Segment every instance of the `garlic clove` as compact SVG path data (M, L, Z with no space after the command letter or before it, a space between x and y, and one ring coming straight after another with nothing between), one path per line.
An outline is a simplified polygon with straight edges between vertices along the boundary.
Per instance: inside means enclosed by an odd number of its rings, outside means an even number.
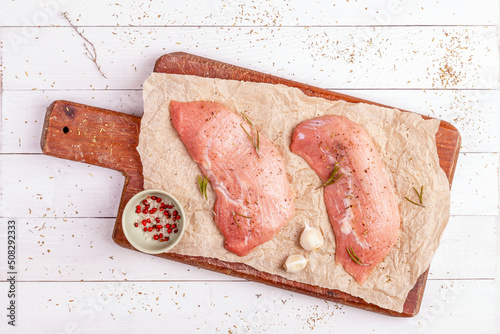
M295 254L288 256L288 257L284 265L285 270L290 273L297 273L301 271L305 268L308 263L308 261L303 255L299 254Z
M314 250L314 251L320 248L321 248L324 243L324 239L321 233L318 229L311 227L306 223L305 222L305 227L300 237L300 245L306 250L310 250L308 251Z

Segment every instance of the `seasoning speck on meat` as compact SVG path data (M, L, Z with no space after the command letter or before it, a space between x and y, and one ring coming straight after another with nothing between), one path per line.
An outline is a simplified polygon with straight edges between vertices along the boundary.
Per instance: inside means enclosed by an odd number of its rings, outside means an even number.
M184 103L171 100L170 107L172 123L189 153L209 181L217 196L214 206L215 222L224 236L226 249L240 256L245 256L259 245L272 239L292 217L294 212L292 192L286 173L283 159L275 146L257 130L253 124L246 119L234 113L226 107L218 103L202 101Z
M292 138L291 151L303 157L320 177L322 181L320 186L324 191L324 198L330 222L333 228L336 242L335 259L349 273L354 277L359 284L363 284L374 269L387 255L399 236L400 216L396 197L380 156L366 130L361 126L341 116L324 116L303 122L295 128Z

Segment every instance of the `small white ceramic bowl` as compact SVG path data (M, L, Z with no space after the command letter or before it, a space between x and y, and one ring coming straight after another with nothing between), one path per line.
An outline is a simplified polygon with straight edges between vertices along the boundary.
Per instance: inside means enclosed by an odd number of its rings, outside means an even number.
M133 247L142 252L152 254L158 254L166 252L173 248L181 239L185 230L185 213L179 201L172 195L162 190L154 189L149 189L140 192L133 196L125 206L122 217L122 228L127 239ZM172 203L177 211L181 217L180 219L175 221L177 225L178 233L170 234L168 241L149 240L145 237L139 215L136 211L136 205L142 205L142 201L149 196L154 196L159 197ZM134 226L134 222L139 222L139 227Z

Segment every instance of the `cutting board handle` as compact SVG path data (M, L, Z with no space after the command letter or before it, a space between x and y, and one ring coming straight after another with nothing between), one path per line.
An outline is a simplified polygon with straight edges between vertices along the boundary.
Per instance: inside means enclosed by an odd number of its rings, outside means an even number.
M117 222L121 221L121 213L125 205L132 196L139 191L143 190L142 164L136 148L138 144L140 125L140 117L62 100L56 100L47 109L41 139L41 149L44 154L56 157L90 164L117 170L123 173L125 177L125 183L118 213Z
M138 166L132 166L126 161L137 163L138 152L134 149L130 151L130 147L136 148L138 141L138 136L140 125L140 118L130 115L62 100L56 100L48 107L45 118L41 140L41 147L44 154L113 169L120 171L127 174Z

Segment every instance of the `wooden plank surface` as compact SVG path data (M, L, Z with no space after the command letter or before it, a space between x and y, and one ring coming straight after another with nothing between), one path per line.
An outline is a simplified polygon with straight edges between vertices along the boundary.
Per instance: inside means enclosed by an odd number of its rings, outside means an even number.
M151 72L153 63L163 54L181 50L308 84L330 89L457 89L493 89L497 87L498 60L498 49L492 46L497 42L497 28L489 26L459 27L394 27L378 26L367 29L358 27L134 27L83 27L84 35L96 48L97 61L106 78L98 72L94 63L85 54L84 40L70 27L41 28L26 36L23 27L2 28L6 46L3 51L4 61L13 65L4 68L3 72L4 90L141 89L143 82ZM48 45L52 53L45 52ZM45 66L51 62L58 66Z
M120 161L113 161L113 155L108 146L100 144L110 142L108 135L115 129L116 134L129 133L138 138L138 129L119 119L123 114L87 107L64 101L58 101L51 105L47 113L42 140L42 151L46 154L73 160L99 165L106 160L106 166L122 171L126 176L124 191L118 212L117 221L113 235L115 242L124 247L133 249L126 239L121 228L121 211L128 200L138 191L142 189L142 168L137 168L138 156L122 153L122 149L130 149L130 143L116 145ZM348 96L289 81L215 61L181 53L162 56L155 65L155 72L194 74L206 76L257 82L279 83L300 88L308 95L332 99L342 99L353 102L361 102L361 100ZM363 307L363 308L393 315L398 313L381 309L339 291L324 289L318 287L286 280L278 276L259 272L245 265L225 262L214 259L182 256L170 253L161 256L190 264L281 287L323 298L344 303ZM451 181L452 181L461 138L455 128L443 121L437 135L438 149L442 166ZM426 271L409 294L402 316L412 316L418 312L427 276ZM103 119L112 120L112 116L117 118L112 122L118 124L116 129L105 127ZM99 124L83 123L89 117L98 120ZM130 169L123 168L124 156ZM89 157L85 152L91 153ZM111 136L115 136L114 131Z
M98 217L86 218L57 216L59 217L18 218L18 231L25 241L19 251L19 272L23 273L22 278L23 282L76 282L81 281L120 282L125 279L130 281L179 282L189 281L204 282L244 281L241 279L175 262L117 247L110 237L114 228L115 218L102 218ZM494 216L452 216L444 232L440 245L430 268L429 279L441 281L445 280L490 279L495 276L495 259L489 255L496 244L496 235L490 232L496 230ZM7 272L7 262L0 263L0 272ZM6 244L6 236L0 233L0 246ZM116 210L120 199L119 195L112 207ZM98 180L90 180L86 183L99 184ZM77 249L77 252L68 252L68 249ZM110 185L104 184L102 190ZM461 261L449 261L454 258ZM426 289L425 297L429 293ZM70 193L68 188L65 194Z
M114 1L58 1L41 2L27 9L21 2L5 1L2 8L10 15L5 15L3 26L55 26L69 24L60 17L59 12L66 11L71 14L80 13L74 23L79 26L100 26L104 25L117 26L163 26L170 25L183 26L198 25L209 26L213 25L238 26L326 26L353 25L357 26L382 25L432 25L438 23L442 25L495 25L498 18L498 4L495 0L454 1L452 7L448 2L424 0L416 1L399 1L365 0L334 2L327 0L313 0L305 2L300 0L278 1L255 0L250 2L244 0L216 1L189 0L144 2L140 1L121 3ZM89 11L89 6L95 10Z
M147 281L152 278L158 283L144 292L171 302L158 305L154 303L140 315L151 331L165 331L166 316L153 316L155 309L171 309L177 322L192 323L191 309L209 322L195 332L251 333L251 328L271 333L346 331L360 333L495 333L500 326L500 313L498 308L500 237L495 228L499 225L499 166L500 134L498 84L498 1L442 1L418 0L407 2L376 0L343 1L321 7L322 1L307 2L266 0L250 2L235 0L146 2L134 0L121 4L105 0L100 2L56 0L32 2L0 0L0 218L0 228L3 232L8 218L18 220L20 280L19 289L19 321L16 329L0 321L0 332L70 333L75 319L80 333L139 333L137 310L142 309L143 295L129 293L125 302L104 304L91 322L77 310L61 306L91 302L100 287L132 280ZM459 129L463 141L452 192L452 217L432 264L421 310L417 318L395 319L291 293L285 301L269 304L277 290L258 283L232 289L233 277L134 252L116 246L109 237L120 199L125 177L113 170L40 155L39 141L45 108L54 100L65 99L140 116L142 112L141 84L151 71L151 64L162 54L177 51L190 52L310 84L449 121ZM82 39L61 18L60 11L67 11L72 21L97 49L98 61L109 79L102 78L86 55ZM456 71L464 71L456 84L445 86L440 76L447 63ZM198 291L199 295L188 294L175 300L166 288L172 284ZM443 286L458 282L466 287L458 299L443 294ZM401 4L403 11L382 21L376 19L395 3ZM0 252L0 282L5 281L6 252ZM198 302L200 295L207 296L221 307ZM9 301L3 289L0 293L0 306ZM241 308L241 300L249 299L253 307ZM240 325L240 319L250 319L250 328ZM266 15L270 8L277 8L274 18ZM0 231L0 250L7 247ZM87 280L103 281L87 288ZM343 308L332 316L324 315L339 307ZM268 313L271 304L279 311ZM186 284L186 276L196 279ZM55 279L52 284L37 283Z
M414 318L390 318L337 304L325 302L303 295L276 289L267 294L262 294L261 285L247 281L222 283L218 282L133 282L19 282L19 290L24 292L19 297L19 305L44 305L40 310L29 315L30 320L23 323L24 333L68 333L72 330L77 333L152 333L163 327L170 333L273 333L284 329L293 333L330 333L337 328L356 328L356 333L414 333L441 334L446 332L484 334L493 334L496 297L487 291L494 289L494 281L477 280L461 281L446 280L428 282L429 295L422 306L421 314ZM0 282L0 293L6 295L8 288L6 282ZM489 306L483 310L476 305ZM51 315L51 321L47 321L47 314Z
M344 90L340 92L353 96L362 96L366 99L401 109L410 110L428 116L450 121L458 128L462 138L461 153L485 153L498 152L500 149L498 131L499 133L500 116L497 105L500 100L500 92L495 90L399 90L395 89L387 90L363 89L362 91L356 90ZM53 101L58 99L73 100L83 104L92 105L137 116L142 116L142 90L44 90L22 91L6 91L3 95L3 113L2 126L3 130L0 135L0 152L7 153L41 153L40 138L44 116L43 110ZM467 113L461 113L462 108Z
M1 181L3 185L2 194L2 214L6 217L15 217L31 219L40 218L115 218L117 213L125 178L120 172L87 164L58 159L44 155L25 153L27 154L2 154L1 165L2 170ZM451 214L469 217L494 216L499 214L497 186L499 179L499 162L497 153L465 153L460 155L451 194ZM20 198L28 199L28 204L18 200ZM39 140L42 131L40 129L37 134Z

